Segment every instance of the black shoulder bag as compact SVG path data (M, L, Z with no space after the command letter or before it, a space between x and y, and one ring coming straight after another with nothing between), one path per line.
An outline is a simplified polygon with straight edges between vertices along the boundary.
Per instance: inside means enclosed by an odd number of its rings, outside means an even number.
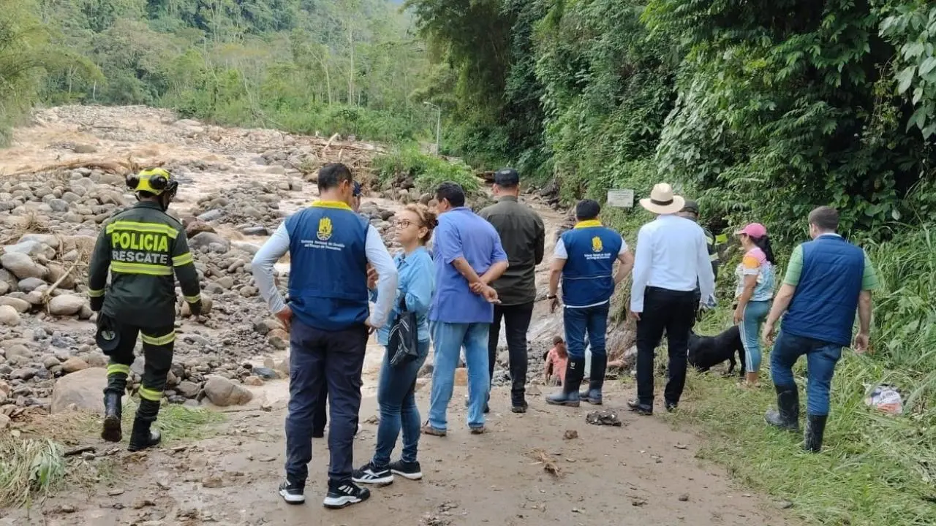
M392 325L390 330L387 348L390 358L390 366L395 367L401 366L418 358L418 327L416 313L406 309L405 293L400 301L398 314Z

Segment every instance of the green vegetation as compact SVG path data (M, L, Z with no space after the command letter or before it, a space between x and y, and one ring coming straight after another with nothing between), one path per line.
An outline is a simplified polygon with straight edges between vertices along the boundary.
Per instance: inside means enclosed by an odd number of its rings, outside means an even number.
M469 194L480 190L480 182L469 166L459 159L450 160L422 153L414 146L408 146L394 150L388 154L376 157L374 161L374 168L380 182L386 186L391 185L398 176L412 177L417 190L421 192L432 192L441 182L449 181L459 183Z
M22 437L6 434L0 437L0 508L27 506L58 488L78 486L91 489L96 482L113 480L117 475L113 458L99 458L89 464L78 456L65 458L66 444L81 443L83 438L99 433L100 418L96 415L78 412L53 415L32 421L21 429ZM169 404L161 409L156 426L162 431L164 444L204 439L213 435L216 426L226 419L222 413ZM123 425L127 441L137 405L132 402L125 405L123 413Z
M223 413L197 408L191 408L174 404L169 404L161 407L155 426L161 431L163 443L171 444L180 441L191 441L204 439L212 436L217 426L225 421L226 417ZM123 427L127 437L131 428L136 411L136 402L131 402L124 405L123 414ZM98 421L94 420L96 432Z
M0 23L0 127L5 130L33 103L146 104L176 108L183 116L204 119L222 124L275 127L294 132L354 135L366 139L390 141L427 136L433 115L428 108L412 100L411 93L425 86L426 47L409 33L409 18L385 0L341 0L330 2L303 0L1 0L5 18Z
M29 502L31 498L44 495L64 479L66 470L66 463L61 445L47 439L36 439L18 440L5 437L0 440L0 508L21 506Z

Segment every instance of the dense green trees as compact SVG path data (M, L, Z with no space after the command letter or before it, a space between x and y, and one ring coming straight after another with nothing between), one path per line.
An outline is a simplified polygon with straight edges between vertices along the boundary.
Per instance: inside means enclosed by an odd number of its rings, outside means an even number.
M426 85L426 46L410 31L411 20L394 5L382 0L36 0L26 2L2 1L12 15L0 22L0 60L17 62L17 71L0 72L0 80L15 74L17 83L29 81L29 89L18 89L19 110L1 110L10 116L37 99L49 103L151 104L178 108L184 115L217 121L224 124L273 126L301 132L343 133L390 141L411 139L429 129L433 115L410 95ZM25 30L41 23L44 31ZM37 61L20 60L27 53Z
M834 204L844 211L846 227L881 233L885 225L918 209L921 202L905 200L915 187L931 182L933 152L928 140L936 129L936 5L922 0L827 1L793 0L738 2L726 0L536 0L411 0L423 29L459 75L455 109L473 132L455 137L454 149L484 160L483 152L520 165L544 177L557 176L569 197L590 190L597 194L611 186L629 186L645 191L652 180L672 180L699 197L714 217L727 219L757 218L774 225L779 234L799 236L803 215L816 203Z

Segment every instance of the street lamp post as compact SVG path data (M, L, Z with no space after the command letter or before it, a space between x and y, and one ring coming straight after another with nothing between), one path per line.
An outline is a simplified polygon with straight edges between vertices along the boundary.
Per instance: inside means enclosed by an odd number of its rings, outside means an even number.
M437 112L436 142L436 154L439 155L440 153L441 124L441 109L439 106L428 101L423 102L427 106L434 108Z

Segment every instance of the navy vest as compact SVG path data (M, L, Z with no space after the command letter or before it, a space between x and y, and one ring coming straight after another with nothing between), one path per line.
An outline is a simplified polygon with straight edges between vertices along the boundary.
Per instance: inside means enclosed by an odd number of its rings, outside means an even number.
M342 203L320 201L286 219L286 227L290 240L291 269L289 279L290 308L300 322L320 330L339 331L364 323L369 316L368 293L366 278L366 238L368 222Z
M562 272L562 283L563 301L566 306L581 307L598 304L608 301L614 293L613 267L622 246L623 241L620 235L612 229L604 227L598 221L585 221L579 223L571 230L564 233L561 237L568 256Z
M799 283L782 322L782 331L793 335L810 338L847 347L851 344L852 334L864 272L865 257L863 250L838 236L826 235L802 245L803 265Z

